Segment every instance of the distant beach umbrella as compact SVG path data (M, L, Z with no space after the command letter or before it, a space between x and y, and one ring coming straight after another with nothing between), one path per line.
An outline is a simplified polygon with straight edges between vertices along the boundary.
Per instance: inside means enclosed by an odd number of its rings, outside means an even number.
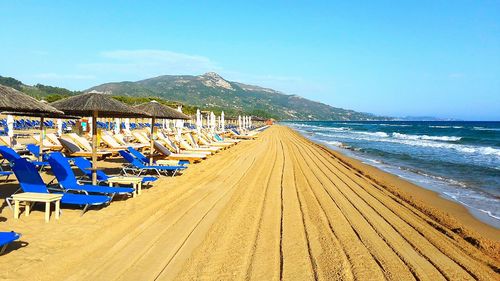
M13 132L14 126L14 119L12 115L7 115L7 133L8 137L12 139L14 136L14 130Z
M98 117L138 117L149 116L149 115L112 98L113 96L99 92L94 91L69 97L52 103L51 105L58 109L63 111L68 114L72 114L80 116L88 116L92 117L91 128L92 126L92 183L96 185L97 157L97 126L96 122Z
M182 110L176 110L167 106L161 104L154 100L135 106L134 108L141 111L146 113L151 116L150 137L150 165L154 164L153 163L154 141L154 127L157 119L189 119L189 116L182 113Z
M212 112L210 112L210 128L212 132L212 134L215 130L215 114Z
M59 119L61 118L57 119L56 124L57 122L57 135L60 136L62 135L63 129L63 123L61 119Z
M179 141L181 138L182 133L182 129L184 126L184 121L180 119L179 118L176 122L177 134ZM177 109L178 111L178 112L182 113L182 106L179 105ZM187 117L186 120L188 119Z
M129 131L130 129L130 120L129 118L125 118L124 125L126 131Z
M252 125L252 116L249 116L249 126L251 129Z
M199 109L197 109L196 116L196 124L197 132L199 133L201 132L202 124L202 120L201 113Z
M119 134L120 132L120 118L115 118L114 131L115 134Z
M242 118L240 114L238 117L238 127L241 132L242 129Z
M224 134L225 130L225 115L223 110L221 113L221 130Z

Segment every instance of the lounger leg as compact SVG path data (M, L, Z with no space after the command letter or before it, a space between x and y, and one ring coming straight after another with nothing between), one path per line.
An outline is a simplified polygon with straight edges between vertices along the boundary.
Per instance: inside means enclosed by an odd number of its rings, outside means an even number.
M8 205L11 210L13 209L12 206L11 200L12 201L13 200L12 197L8 197L7 199L6 197L6 201Z
M139 182L137 191L139 196L142 192L142 182L143 181Z
M0 255L2 255L6 249L7 245L7 244L3 246L0 250Z
M19 219L19 206L20 202L18 200L14 200L14 217L15 219Z
M45 222L49 222L50 218L50 213L51 209L50 206L50 202L45 202Z
M31 207L31 203L29 202L25 202L25 216L29 216Z
M57 200L55 203L55 216L56 220L59 220L60 216L60 200Z
M81 216L83 216L83 215L86 211L89 206L88 204L86 205L85 205L82 211Z

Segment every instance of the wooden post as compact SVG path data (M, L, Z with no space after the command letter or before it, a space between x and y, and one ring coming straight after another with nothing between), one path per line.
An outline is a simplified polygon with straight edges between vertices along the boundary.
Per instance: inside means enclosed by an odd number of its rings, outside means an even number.
M41 117L40 120L40 136L39 153L39 161L43 161L43 149L44 131L44 117Z
M95 185L97 184L97 173L96 175L97 169L97 123L96 121L98 117L98 112L94 110L93 114L92 123L92 184Z
M151 126L150 143L150 165L153 165L153 159L154 145L154 141L153 137L154 133L154 129L155 117L152 117L151 120Z

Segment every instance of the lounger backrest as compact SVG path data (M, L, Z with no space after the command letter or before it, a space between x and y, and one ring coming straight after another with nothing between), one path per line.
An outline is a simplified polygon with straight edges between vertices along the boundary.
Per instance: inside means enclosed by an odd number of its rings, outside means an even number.
M80 136L75 133L70 133L69 135L72 139L76 141L79 146L85 150L90 152L91 150L92 152L92 147L89 141L85 138Z
M187 134L187 135L189 139L190 139L193 146L195 147L199 147L192 134L190 133Z
M13 161L12 170L14 173L20 184L21 189L25 192L48 193L47 187L43 181L36 168L33 164L22 158L19 158Z
M15 151L11 148L6 146L0 146L0 154L2 154L3 158L8 159L6 160L10 162L9 163L13 164L13 162L17 159L21 158L21 156Z
M48 133L50 134L46 134L46 138L52 142L53 143L57 145L61 145L61 144L58 139L56 135L52 133Z
M78 185L76 179L75 175L67 159L59 152L53 152L48 159L48 163L49 162L53 172L57 179L57 180L62 187L69 188Z
M92 168L92 163L88 160L82 157L75 157L77 158L73 158L73 162L79 169L82 172L88 177L91 178L92 176L92 171L88 169ZM96 170L97 178L100 181L105 181L109 179L109 176L101 170Z
M172 155L171 154L170 150L169 150L164 146L160 143L156 141L154 141L154 145L155 149L166 156Z
M142 168L146 166L136 158L127 152L123 150L120 150L119 153L125 160L134 166L138 168Z
M145 156L140 152L132 147L128 147L128 150L130 153L131 154L144 163L149 163L149 161L147 157Z
M113 134L113 138L120 144L118 145L126 145L126 143L123 135L121 134L116 134L114 136Z
M139 132L133 132L133 135L136 140L143 144L147 144L150 142Z
M38 146L34 144L27 144L26 146L27 150L31 153L36 157L39 157L40 156L39 149L40 149L39 146Z
M12 143L10 137L6 136L0 136L0 143L6 146L7 146L11 147L12 145Z
M176 151L180 150L179 149L176 144L172 141L168 135L166 137L165 135L164 141L171 147Z
M112 136L108 135L102 135L101 138L106 144L113 148L120 147L120 145Z
M59 138L59 140L61 144L70 154L80 152L83 150L71 140L66 138Z

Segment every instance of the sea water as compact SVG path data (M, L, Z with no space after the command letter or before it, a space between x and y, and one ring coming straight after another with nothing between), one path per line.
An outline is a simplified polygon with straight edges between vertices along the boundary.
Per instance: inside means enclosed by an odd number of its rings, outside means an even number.
M419 185L437 192L442 196L466 206L475 217L500 229L500 122L448 122L368 121L364 122L308 121L306 122L285 122L284 124L296 129L306 137L314 141L323 143L350 156Z

